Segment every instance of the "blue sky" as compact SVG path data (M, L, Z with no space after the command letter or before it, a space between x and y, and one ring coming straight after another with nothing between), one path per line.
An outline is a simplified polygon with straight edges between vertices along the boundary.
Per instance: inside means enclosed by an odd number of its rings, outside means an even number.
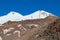
M60 17L60 0L0 0L0 16L1 16L5 15L11 11L15 11L21 13L22 15L26 15L31 14L31 13L36 11L39 10L44 10L48 12L50 12Z

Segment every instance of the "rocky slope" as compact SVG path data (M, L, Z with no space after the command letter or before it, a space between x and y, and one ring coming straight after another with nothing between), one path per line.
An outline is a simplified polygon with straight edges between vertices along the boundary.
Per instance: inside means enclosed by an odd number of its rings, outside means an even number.
M45 26L46 27L46 29L45 28L42 30L40 29L41 30L36 32L36 34L33 34L29 40L60 40L60 19L55 20L56 21L48 25L48 26ZM44 30L45 29L45 30ZM43 30L44 30L44 31Z
M49 16L44 19L36 19L28 20L22 21L24 20L20 21L9 21L5 23L1 26L0 27L0 39L2 40L42 40L43 37L41 37L46 29L47 29L48 25L54 22L55 22L55 20L59 18L53 16ZM40 35L41 39L39 37ZM39 39L37 39L37 38L38 38ZM45 40L45 39L44 38L44 40Z
M39 10L31 14L24 16L17 12L11 12L4 16L1 16L0 19L0 40L60 40L59 37L60 37L59 34L60 29L59 31L60 27L59 29L60 22L59 21L60 19L54 15L45 11L41 10ZM58 27L57 28L57 26L58 26Z

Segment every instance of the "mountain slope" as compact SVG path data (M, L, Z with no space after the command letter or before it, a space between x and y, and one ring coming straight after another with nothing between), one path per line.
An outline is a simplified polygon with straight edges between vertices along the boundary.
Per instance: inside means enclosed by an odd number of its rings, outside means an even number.
M8 14L7 15L0 17L1 19L0 20L1 22L0 22L2 25L0 25L0 38L1 40L45 40L45 38L44 37L46 36L43 33L47 34L44 31L47 30L50 24L54 23L59 18L51 14L51 13L49 13L42 10L40 11L40 10L33 13L25 16L20 15L22 14L16 13L16 12L11 12ZM44 37L43 36L44 35ZM4 18L4 19L3 19ZM49 30L48 30L49 31ZM42 36L42 37L41 36ZM41 38L40 38L41 37ZM37 38L38 38L38 39Z
M42 30L40 32L44 31L44 30L48 25L52 23L57 19L59 19L53 16L49 16L44 19L36 19L30 20L18 21L9 21L3 24L3 26L0 26L0 38L1 36L3 40L25 40L31 39L31 37L31 36L36 34L36 33L40 31L38 30ZM35 36L32 37L34 39L33 37ZM15 39L13 39L13 38L14 38Z

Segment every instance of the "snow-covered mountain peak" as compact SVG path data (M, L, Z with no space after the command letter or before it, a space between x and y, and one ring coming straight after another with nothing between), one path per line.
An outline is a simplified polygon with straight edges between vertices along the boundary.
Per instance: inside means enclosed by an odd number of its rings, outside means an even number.
M52 14L50 13L49 13L43 10L40 10L36 11L37 14L37 11L40 15L47 15L45 16L50 15Z
M55 15L46 11L42 10L40 10L42 14L51 15L51 16L55 16Z
M10 16L14 16L18 15L19 16L24 16L22 15L21 14L17 12L12 11L6 15Z
M0 19L0 24L7 23L5 22L12 21L18 21L27 20L31 19L29 20L34 19L43 19L49 16L49 15L54 16L50 13L46 12L42 10L38 10L38 11L32 13L28 15L24 16L17 12L12 11L6 15L5 16L1 16Z
M51 14L42 10L39 10L31 14L29 15L31 15L33 19L38 19L36 18L40 19L43 19L50 15Z
M7 23L5 22L12 21L21 21L21 19L23 16L17 12L11 12L7 14L8 15L2 16L0 18L0 24Z

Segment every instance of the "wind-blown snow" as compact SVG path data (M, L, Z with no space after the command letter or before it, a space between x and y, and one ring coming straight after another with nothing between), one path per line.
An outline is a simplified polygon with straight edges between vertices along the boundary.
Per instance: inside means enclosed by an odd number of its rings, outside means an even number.
M20 14L17 12L13 12L13 11L4 16L1 16L0 19L0 25L5 23L9 21L19 21L31 19L43 19L50 15L53 15L50 13L46 12L42 10L39 10L31 14L24 16Z

